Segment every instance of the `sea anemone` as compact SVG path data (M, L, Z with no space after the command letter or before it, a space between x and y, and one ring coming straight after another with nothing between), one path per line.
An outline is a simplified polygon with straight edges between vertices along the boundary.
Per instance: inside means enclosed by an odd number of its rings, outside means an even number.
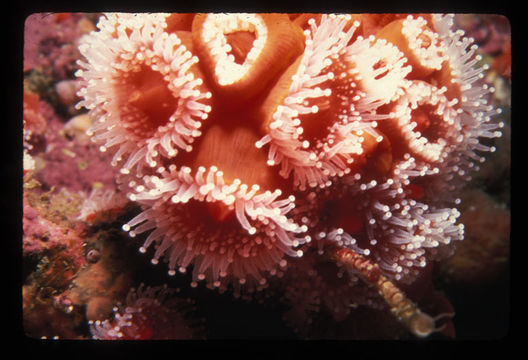
M198 59L188 50L189 42L174 33L169 34L164 31L166 14L135 15L131 14L108 14L98 22L99 31L85 38L79 48L86 61L80 61L81 70L76 73L83 80L84 86L78 94L84 99L76 105L86 107L97 121L89 131L93 136L93 141L101 144L101 152L113 147L119 147L112 160L113 166L122 161L120 168L121 173L129 173L135 165L139 172L144 165L156 166L158 153L170 158L177 155L179 150L191 151L193 139L201 134L199 129L211 110L208 100L212 95L204 85L201 74L196 65Z
M322 255L326 246L336 245L350 249L371 259L390 277L410 284L419 274L431 258L436 258L440 248L447 246L453 242L463 239L463 224L455 224L459 214L455 208L442 208L429 205L416 200L419 191L412 184L413 177L419 176L434 175L435 171L417 167L411 157L396 166L385 181L363 180L359 174L353 177L346 177L331 189L314 190L302 201L298 201L298 205L294 211L296 220L310 229L309 233ZM346 195L335 197L335 191Z
M494 120L494 116L502 112L502 108L494 108L488 101L489 95L496 90L480 80L484 78L484 73L489 67L488 65L476 66L483 57L477 53L478 47L472 38L465 37L462 30L453 31L453 15L436 15L431 16L435 27L440 35L440 39L445 43L446 54L450 60L443 63L442 69L432 76L430 81L441 87L445 86L447 90L445 94L449 101L456 103L457 115L462 131L455 140L455 146L448 159L442 163L443 185L439 179L432 188L436 190L440 187L439 191L447 197L461 187L463 183L471 180L471 173L479 170L478 164L486 161L482 153L493 152L497 149L492 145L481 144L481 139L492 139L502 136L500 129L504 127L504 123Z
M445 51L445 44L439 39L439 34L434 32L427 24L427 21L421 17L408 16L404 19L396 20L389 23L376 33L375 37L381 39L385 39L399 48L405 55L412 70L409 74L409 78L422 78L441 68L443 63L447 58Z
M310 239L294 235L306 231L305 227L294 224L286 215L294 206L295 197L291 196L281 199L281 189L262 191L257 183L250 186L236 179L229 183L225 181L223 172L213 165L208 169L200 165L194 174L189 166L178 169L173 165L157 176L144 177L144 183L135 187L140 192L130 193L129 198L144 205L145 210L122 227L133 236L154 228L140 249L143 253L155 241L158 245L152 262L156 264L162 255L166 256L169 266L169 274L174 275L176 267L181 272L185 272L188 265L194 262L193 281L205 280L210 285L217 287L221 284L220 280L228 275L243 285L247 282L262 285L266 284L266 278L261 271L274 273L279 265L284 267L286 262L283 258L285 254L296 257L302 255L302 251L293 249Z
M364 40L360 35L350 46L348 44L359 25L357 21L345 31L349 18L341 16L323 16L318 26L313 18L308 22L310 29L305 31L305 52L284 74L264 104L267 135L257 142L257 148L270 142L268 165L281 164L281 176L288 177L293 170L294 184L301 190L318 186L330 186L334 177L347 175L355 168L362 166L363 160L384 138L376 131L377 121L385 117L375 113L378 106L387 102L403 90L404 78L411 68L402 66L406 61L399 50L390 44L370 38Z
M90 131L103 150L116 148L112 163L120 168L118 182L122 191L141 206L142 212L122 226L133 237L147 232L141 252L155 244L154 264L165 258L171 275L193 266L193 285L204 279L209 286L224 289L229 284L263 288L269 277L285 269L288 257L298 257L314 248L331 260L341 262L360 278L374 286L396 315L401 313L411 331L420 336L435 331L435 323L404 296L401 305L388 295L403 294L392 281L412 283L429 263L452 253L454 243L463 239L464 226L458 223L457 192L483 159L482 152L494 151L494 146L481 144L479 139L499 137L501 124L491 119L498 112L485 99L493 89L478 82L486 68L475 67L480 59L471 40L452 30L452 17L440 15L355 16L343 15L223 14L170 15L166 14L105 14L98 24L99 31L86 36L79 49L86 59L80 62L81 102L97 120ZM426 331L414 328L413 318L429 322ZM373 267L377 276L366 276Z
M138 289L130 289L124 304L118 304L114 307L112 319L89 321L90 331L94 340L169 340L173 339L184 340L194 339L198 329L190 317L192 313L192 301L175 297L177 290L166 287L168 286L146 287L142 283Z
M439 164L449 155L456 140L457 135L464 131L457 117L457 111L453 106L456 101L450 101L443 95L447 89L444 87L440 89L423 81L415 80L409 82L406 87L406 92L391 104L392 110L389 115L392 120L380 122L380 130L390 138L394 149L393 153L396 158L403 158L404 154L409 154L417 159L430 164Z

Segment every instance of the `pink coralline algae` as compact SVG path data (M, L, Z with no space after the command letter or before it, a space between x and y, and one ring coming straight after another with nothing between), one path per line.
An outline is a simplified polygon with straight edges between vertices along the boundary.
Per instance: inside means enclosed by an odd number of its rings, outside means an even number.
M27 255L33 252L39 252L44 250L48 250L52 248L62 248L71 253L76 253L81 246L83 241L79 234L82 232L82 226L67 228L62 224L58 224L45 218L24 199L24 206L23 211L24 215L23 224L24 239L23 244L23 253ZM78 268L83 265L82 260L76 264Z
M54 14L50 13L46 14L39 13L28 16L25 23L24 62L24 71L35 69L41 70L47 74L56 76L60 78L66 78L76 70L76 66L75 62L79 55L76 42L80 36L84 33L90 32L94 28L91 22L80 14Z
M107 188L114 189L113 180L115 176L114 170L108 163L108 158L101 157L97 148L89 143L84 143L78 139L73 141L67 126L65 126L54 113L47 124L46 147L45 151L33 157L38 160L43 164L43 168L35 173L34 177L45 186L49 187L54 186L65 188L71 191L82 191L87 193L91 192L94 184L98 183Z

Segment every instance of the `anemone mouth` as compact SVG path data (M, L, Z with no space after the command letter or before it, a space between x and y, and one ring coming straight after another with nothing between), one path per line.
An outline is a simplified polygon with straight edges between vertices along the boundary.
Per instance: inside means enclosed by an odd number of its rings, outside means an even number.
M441 114L437 113L439 108L429 103L425 103L420 106L412 110L410 115L412 120L416 125L413 131L419 132L423 138L432 143L438 143L440 138L446 135L448 129Z
M232 60L239 65L245 65L248 55L252 54L251 51L254 47L254 43L257 39L257 33L252 29L254 31L246 30L240 30L225 34L226 39L226 43L229 49L228 56L231 55L233 56Z
M168 123L170 118L175 112L178 106L178 99L170 90L166 81L161 73L155 71L143 64L138 70L126 76L119 85L114 85L115 91L118 95L115 101L120 112L119 116L122 120L123 127L133 135L138 138L147 138L152 137L158 128Z

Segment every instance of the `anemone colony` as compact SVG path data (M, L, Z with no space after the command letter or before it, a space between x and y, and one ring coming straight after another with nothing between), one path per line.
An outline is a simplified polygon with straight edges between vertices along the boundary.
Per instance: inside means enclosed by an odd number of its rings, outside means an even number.
M95 121L89 132L102 151L113 151L112 164L120 169L118 183L127 196L142 207L142 212L122 226L132 237L145 233L142 253L155 244L152 262L167 261L170 275L192 268L193 285L203 280L208 286L224 290L230 287L265 288L269 277L285 270L288 257L301 257L308 250L334 254L337 249L347 249L377 267L386 281L412 283L429 262L449 255L463 236L463 225L457 223L457 192L493 148L480 143L480 138L498 138L502 124L491 119L498 111L487 104L486 96L494 89L479 82L486 68L476 66L480 59L472 40L453 28L453 15L394 15L379 17L363 15L215 14L130 14L112 13L102 16L95 31L84 38L79 48L83 56L77 76L82 80L80 107L88 108Z

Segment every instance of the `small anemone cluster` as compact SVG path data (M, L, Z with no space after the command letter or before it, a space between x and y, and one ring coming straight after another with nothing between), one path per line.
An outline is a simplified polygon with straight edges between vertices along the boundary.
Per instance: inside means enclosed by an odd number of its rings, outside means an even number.
M456 242L463 239L464 226L458 223L457 194L493 147L480 141L499 137L502 124L492 119L499 111L488 104L487 97L494 89L480 82L487 67L477 65L481 59L473 40L453 28L453 15L421 15L393 14L385 16L330 14L136 14L110 13L101 16L96 30L83 38L79 50L84 57L77 73L82 85L78 107L86 107L95 121L89 132L102 151L113 152L112 165L121 169L117 180L122 191L142 208L142 212L122 226L133 237L145 234L142 253L154 246L153 264L165 259L171 275L192 268L193 285L202 280L210 287L224 289L229 285L261 289L267 285L269 277L285 271L288 257L300 257L313 250L323 254L337 247L350 249L377 265L387 278L411 284L430 261L450 255Z
M146 287L141 283L138 289L130 289L124 304L118 304L114 307L112 318L101 321L88 321L93 340L153 340L174 339L185 340L194 339L197 334L199 327L191 326L192 320L187 319L193 308L190 301L174 297L175 290L166 286Z

